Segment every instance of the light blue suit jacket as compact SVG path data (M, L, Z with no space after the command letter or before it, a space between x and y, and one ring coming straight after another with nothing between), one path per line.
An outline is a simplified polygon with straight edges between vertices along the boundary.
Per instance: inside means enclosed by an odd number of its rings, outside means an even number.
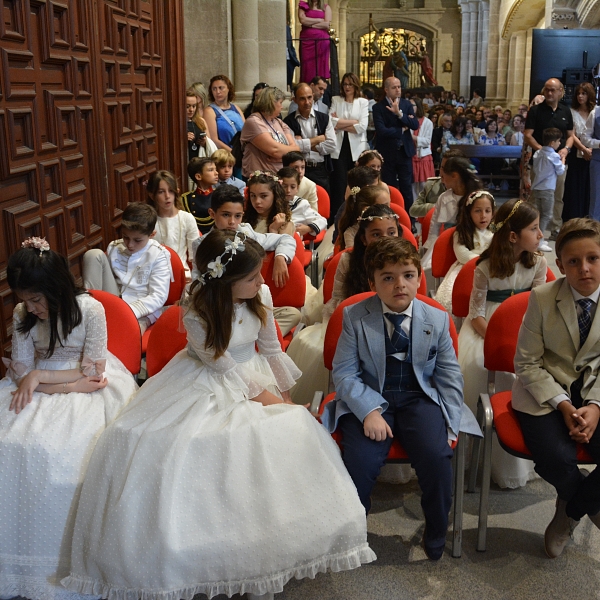
M332 433L336 428L338 420L342 415L352 412L362 423L367 414L380 407L384 412L389 405L382 395L385 379L386 361L384 322L381 300L375 295L367 299L344 309L343 327L333 362L333 378L337 398L326 406L322 418L323 425ZM415 298L413 305L411 332L411 348L414 373L424 393L441 407L448 428L457 436L460 431L482 435L473 415L463 402L463 379L449 332L448 314Z

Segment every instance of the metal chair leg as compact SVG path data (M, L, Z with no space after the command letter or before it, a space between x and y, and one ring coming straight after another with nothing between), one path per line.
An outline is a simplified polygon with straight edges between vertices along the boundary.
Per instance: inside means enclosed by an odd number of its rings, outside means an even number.
M480 394L480 400L484 413L484 429L483 427L484 439L483 468L481 490L479 512L478 533L477 550L482 552L486 550L487 522L488 517L489 499L491 472L491 459L492 447L493 425L493 412L488 394Z
M468 493L474 493L476 488L476 484L478 469L480 454L481 438L477 437L473 441L471 454L471 458L469 472L469 477L467 489ZM484 414L482 402L478 400L477 413L477 421L481 429L483 430L484 424Z
M466 440L467 442L466 434L462 433L459 436L459 440L455 450L456 463L455 467L454 488L454 501L453 532L452 555L455 558L460 558L462 553L463 514L464 486L465 450Z

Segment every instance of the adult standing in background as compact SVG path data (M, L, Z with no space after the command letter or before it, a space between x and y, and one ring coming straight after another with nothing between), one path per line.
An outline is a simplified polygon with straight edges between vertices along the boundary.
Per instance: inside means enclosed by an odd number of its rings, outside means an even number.
M405 208L408 212L413 200L413 193L412 189L413 173L412 158L416 153L412 133L419 128L419 121L415 116L410 101L401 98L402 88L399 80L395 77L388 77L384 83L385 97L373 107L373 118L376 132L375 147L384 158L381 173L382 180L387 184L398 188L404 197Z
M208 128L209 135L219 149L224 149L230 152L232 139L237 132L241 131L245 120L242 111L232 102L235 98L235 89L228 77L224 75L218 75L211 78L209 86L209 99L211 103L204 111L204 115Z
M336 132L336 150L331 154L333 161L333 173L331 179L331 214L335 215L345 198L348 171L354 167L356 161L362 152L368 149L367 137L368 117L368 100L361 97L360 79L353 73L347 73L342 76L340 95L333 97L330 113L330 117Z
M584 145L583 138L588 128L593 129L595 101L595 91L593 86L588 82L577 85L573 97L571 111L573 117L574 133L573 139L575 150L568 154L566 164L568 169L565 181L565 189L563 199L564 206L562 216L564 221L574 218L588 216L590 207L590 163L592 156L592 150Z
M425 186L426 181L430 178L435 176L431 147L431 141L433 130L433 124L430 119L425 116L423 104L421 98L416 98L411 101L420 127L411 134L415 145L416 153L412 158L413 164L413 198L416 198Z
M328 82L319 76L315 76L309 84L313 95L313 106L314 110L325 114L329 114L329 107L323 102L323 97L328 87ZM288 107L288 115L298 110L298 106L293 98Z
M558 152L562 159L565 160L573 145L573 119L570 108L560 102L564 94L564 86L557 78L547 80L542 91L545 101L530 108L527 115L524 133L524 143L531 147L533 153L542 148L543 134L544 129L551 128L558 128L563 135ZM549 225L551 234L549 240L555 240L562 223L563 201L564 186L566 173L557 177L554 201L553 218Z
M257 99L261 91L267 87L269 87L267 83L260 82L255 85L253 89L251 102L245 108L243 113L245 120L253 113L254 103Z
M330 47L329 29L332 16L331 8L321 0L299 1L298 10L298 18L302 26L300 37L301 42L300 49L301 75L300 79L305 82L310 81L316 76L330 79L330 67L329 63Z
M317 184L322 186L329 194L330 188L329 176L333 168L330 154L336 150L336 135L330 119L328 115L315 110L313 104L313 95L311 87L305 83L300 83L296 86L294 94L298 109L288 115L284 121L294 133L296 141L305 159L305 176Z
M294 139L293 131L279 118L285 94L276 87L269 87L262 90L254 105L254 111L245 122L242 132L241 139L244 150L242 167L244 176L249 177L255 170L276 172L283 167L282 157L290 151L301 151Z

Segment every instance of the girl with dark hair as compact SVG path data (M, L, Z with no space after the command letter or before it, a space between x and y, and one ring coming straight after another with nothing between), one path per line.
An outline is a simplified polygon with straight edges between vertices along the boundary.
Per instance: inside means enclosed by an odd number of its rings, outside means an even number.
M99 440L81 495L74 538L72 575L62 582L73 592L100 594L104 597L143 597L148 600L239 594L269 600L292 578L314 577L317 572L351 569L376 558L366 542L366 515L334 441L304 407L290 404L289 391L301 373L280 347L273 317L271 295L260 274L264 252L257 243L238 232L213 230L199 246L195 258L201 278L192 285L188 308L183 318L189 344L159 374L147 381L131 406ZM309 527L316 505L321 506L318 527Z
M442 304L452 316L452 292L455 280L463 265L487 249L491 241L493 234L489 228L495 209L494 197L488 191L478 190L467 196L463 196L459 202L456 230L453 235L453 248L456 258L455 263L451 266L436 292L435 299Z
M467 131L466 126L466 118L463 116L458 116L453 120L451 128L443 133L443 138L442 153L446 152L451 146L458 145L474 145L475 141L472 132Z
M532 204L513 198L498 209L490 227L494 233L490 245L481 255L477 262L470 302L470 311L461 328L459 336L459 351L458 358L464 378L464 402L475 412L479 394L487 391L487 373L483 361L483 346L488 321L500 304L511 295L525 291L546 283L547 263L543 253L536 251L543 235L539 228L539 213ZM497 446L492 453L492 478L500 487L515 488L525 485L528 480L535 477L533 465L529 460L514 458ZM511 389L515 376L511 374L496 374L496 392Z
M434 127L432 121L425 115L423 103L420 98L415 98L410 101L414 105L415 114L419 123L419 128L412 132L413 141L415 146L415 154L412 158L413 170L413 196L415 200L424 188L427 179L435 176L431 146L431 141Z
M147 203L155 209L158 214L154 239L159 243L171 248L177 253L183 264L187 280L191 282L191 276L189 264L192 260L193 254L192 248L194 240L199 237L199 233L195 218L192 214L184 210L175 176L170 171L160 170L152 173L146 186L147 195Z
M137 388L132 376L107 349L106 321L103 306L75 284L66 258L52 251L44 239L30 237L8 261L7 278L12 291L21 301L13 311L12 359L3 359L8 375L0 381L0 487L2 500L0 526L0 597L23 597L47 600L73 597L60 584L60 579L69 573L70 546L75 520L74 511L85 471L97 438L125 405Z
M285 192L277 176L269 172L255 171L247 181L248 199L244 215L244 222L248 222L257 233L272 233L294 235L295 231L289 203L286 199Z

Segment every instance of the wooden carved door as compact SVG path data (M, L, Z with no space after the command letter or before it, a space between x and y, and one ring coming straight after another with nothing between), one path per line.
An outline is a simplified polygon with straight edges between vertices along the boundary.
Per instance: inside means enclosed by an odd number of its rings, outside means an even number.
M181 8L178 0L3 0L0 24L0 295L2 310L0 317L0 340L4 356L9 347L14 299L6 280L7 259L29 235L46 236L52 248L67 256L75 276L80 278L82 255L91 247L105 247L109 241L116 238L120 215L128 202L144 199L142 182L157 168L168 168L184 176L184 116L179 91L184 85Z

